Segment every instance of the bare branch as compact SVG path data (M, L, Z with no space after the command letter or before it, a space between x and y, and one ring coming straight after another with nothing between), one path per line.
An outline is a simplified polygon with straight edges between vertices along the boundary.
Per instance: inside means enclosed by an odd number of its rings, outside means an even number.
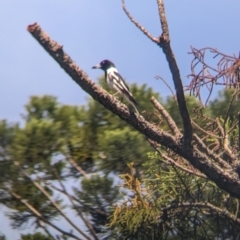
M175 166L181 170L190 174L192 174L198 177L200 177L206 179L208 178L203 174L199 173L195 171L195 172L189 169L184 167L175 161L173 160L165 154L164 154L160 151L158 147L154 142L149 139L147 139L148 141L158 154L164 159L166 163L171 165L174 166Z
M167 82L168 81L166 81L160 76L159 76L154 77L158 80L159 79L163 81L164 83L168 88L172 94L173 97L177 104L177 100L173 90L169 85Z
M162 34L160 38L158 39L153 38L141 25L134 20L130 14L126 9L124 0L122 0L123 5L123 9L131 21L146 35L154 42L157 43L158 46L162 48L167 60L173 78L174 84L176 91L177 100L181 117L183 122L184 134L184 143L188 149L188 151L192 151L191 140L192 142L192 128L189 113L186 104L183 88L182 82L179 69L175 58L174 54L170 45L170 40L169 33L166 16L165 13L163 0L159 0L157 1L158 5L159 13L162 29Z
M215 162L219 164L219 166L225 169L225 170L230 169L231 169L231 167L227 162L222 159L207 147L201 139L195 134L193 134L193 137L196 142L200 148L200 150L203 150L204 152L205 153L212 158Z
M174 121L162 105L153 97L152 96L151 100L150 100L157 110L159 111L166 121L169 127L174 134L176 138L180 137L182 135L179 129Z
M190 84L186 88L186 90L189 90L191 94L195 95L201 102L201 88L204 87L209 91L205 105L206 105L210 97L215 85L222 85L228 88L233 87L239 91L240 85L239 81L240 65L240 59L235 56L230 56L225 54L221 52L216 49L208 47L206 48L198 49L191 47L191 51L192 52L188 53L193 55L193 59L191 65L191 74L188 75L188 77L192 78ZM214 59L216 59L217 63L212 64L208 64L207 57L205 57L209 55Z
M159 40L158 44L162 49L166 57L173 79L174 84L176 91L177 100L181 117L182 119L184 131L184 143L188 149L187 151L192 151L192 147L191 143L192 141L192 127L190 118L186 103L182 82L179 69L173 52L170 43L170 39L167 21L165 13L164 5L163 0L157 0L158 7L162 30L162 34Z
M226 152L226 154L227 152L230 158L231 158L231 162L235 159L235 155L233 154L231 149L229 147L229 137L228 133L226 133L224 128L222 127L218 118L217 117L216 122L217 124L219 129L220 129L222 135L223 143L223 147Z
M122 7L127 16L130 20L130 21L134 23L139 30L140 28L140 31L144 33L149 39L156 43L158 43L158 39L154 37L140 24L135 20L127 10L125 4L125 0L122 0Z
M163 158L169 163L172 165L176 166L178 168L183 171L196 176L199 177L206 179L208 178L203 174L199 173L201 172L193 171L191 170L185 167L184 167L176 162L176 161L173 160L165 154L160 153L160 151L158 151Z
M200 126L192 120L191 120L194 127L195 127L200 131L205 134L205 139L206 137L210 137L210 136L216 139L221 139L223 138L217 135L212 132L210 132L206 130Z
M170 40L169 35L168 25L165 13L164 5L163 0L157 0L159 14L162 30L162 36L164 37L165 41L169 41Z

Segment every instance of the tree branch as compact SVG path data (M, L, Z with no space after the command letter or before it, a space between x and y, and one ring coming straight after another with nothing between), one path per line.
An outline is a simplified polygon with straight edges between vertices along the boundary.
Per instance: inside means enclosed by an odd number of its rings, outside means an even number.
M206 155L211 157L212 159L218 163L220 167L224 168L225 170L227 169L231 169L231 167L227 162L222 159L207 147L201 139L195 134L193 134L193 138L196 142L200 148L201 151L205 151L203 152L207 154Z
M135 20L127 10L125 4L125 0L122 0L122 7L127 16L130 20L130 21L134 23L139 30L143 33L151 40L156 43L158 43L158 39L154 37L140 24Z
M164 37L165 41L170 41L169 34L168 24L167 21L165 13L164 5L163 0L157 0L159 14L161 26L162 28L162 36Z
M160 103L159 103L153 96L150 100L154 106L160 113L165 119L169 127L175 136L177 138L181 136L181 133L179 129L174 121L168 113Z
M166 57L172 75L175 88L176 92L177 100L181 117L182 119L184 131L184 143L188 149L187 151L192 151L192 144L191 146L192 138L192 127L190 118L186 103L182 82L179 69L175 58L174 54L170 45L170 39L167 21L164 6L163 0L157 0L159 15L162 29L162 33L158 40L154 38L135 20L133 18L130 14L126 9L124 0L122 0L123 8L124 11L130 20L132 22L146 35L154 42L160 47L161 47Z
M155 125L146 121L143 117L129 111L127 107L109 94L91 80L83 70L79 68L63 50L61 46L54 41L44 32L42 30L39 25L35 23L35 24L29 26L28 30L32 35L40 44L55 60L77 84L97 101L102 104L102 105L125 121L148 138L170 149L177 154L187 160L196 168L206 175L210 179L215 182L218 186L229 193L233 196L240 198L240 180L233 175L226 172L222 169L212 162L211 158L191 146L192 132L192 128L190 118L186 106L185 98L183 93L182 84L177 66L174 58L170 53L170 57L167 50L171 50L170 46L166 46L167 57L169 61L170 68L173 74L174 81L177 82L177 92L179 108L184 122L185 144L182 144L182 142L177 140L172 136L160 129Z

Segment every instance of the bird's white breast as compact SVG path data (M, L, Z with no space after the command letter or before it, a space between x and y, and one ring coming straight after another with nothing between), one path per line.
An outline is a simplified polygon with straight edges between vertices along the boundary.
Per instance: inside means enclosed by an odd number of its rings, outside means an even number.
M107 74L106 81L109 86L111 89L115 89L113 83L111 79L110 81L110 76L114 76L114 72L118 72L116 68L112 67L107 70Z

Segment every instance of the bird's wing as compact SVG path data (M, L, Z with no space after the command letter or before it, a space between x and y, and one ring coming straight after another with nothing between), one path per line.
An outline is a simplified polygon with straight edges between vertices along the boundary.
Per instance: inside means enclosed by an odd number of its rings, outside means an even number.
M130 91L128 86L122 77L118 72L114 71L113 71L111 75L110 73L111 80L115 82L114 83L118 86L120 90L129 92Z
M112 81L112 82L121 92L127 96L130 101L132 101L136 106L137 104L136 102L132 95L128 86L124 80L118 72L114 71L110 74L109 75L109 80Z

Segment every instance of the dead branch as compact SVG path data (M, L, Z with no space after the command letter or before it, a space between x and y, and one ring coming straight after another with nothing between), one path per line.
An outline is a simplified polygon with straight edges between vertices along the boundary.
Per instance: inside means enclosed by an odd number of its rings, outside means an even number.
M148 36L147 32L140 24L135 21L126 9L124 0L122 0L123 4L123 9L127 15L130 20L146 35L159 46L163 50L171 72L176 92L177 100L180 114L182 119L184 131L184 143L188 149L188 151L192 151L192 144L191 146L192 138L192 127L190 118L188 110L186 104L182 82L179 69L173 52L170 44L170 40L168 26L166 17L165 13L163 0L159 0L157 1L162 31L162 33L158 40L157 40L151 36Z
M127 15L131 22L133 22L139 30L143 33L151 40L156 43L158 43L158 39L154 37L140 24L135 20L127 10L125 4L125 0L122 0L122 7L126 15Z
M165 13L164 5L163 0L157 0L159 15L161 25L162 29L162 35L166 42L170 41L169 32L168 25Z
M177 103L177 100L173 90L169 85L167 82L168 81L166 81L160 76L156 76L155 79L159 80L159 79L163 81L164 83L168 88L172 94L173 97L176 103Z
M168 163L176 167L185 172L193 175L197 177L200 177L206 179L208 178L203 174L199 173L196 169L196 171L193 171L187 168L188 167L183 167L182 164L178 164L177 162L173 160L165 154L161 153L158 149L157 151L167 162Z
M240 84L240 59L235 56L230 56L225 54L221 52L216 49L208 47L200 49L197 49L191 46L191 51L192 52L188 53L193 55L193 59L191 63L191 72L188 76L191 80L190 85L186 86L186 90L189 90L191 94L195 95L201 102L201 90L204 86L209 92L205 104L206 105L210 97L215 85L221 85L227 88L234 88L239 90ZM211 60L210 62L209 57Z
M150 100L156 109L159 111L166 121L169 127L175 136L177 138L181 136L181 133L179 129L174 121L162 105L161 105L153 96Z
M198 144L198 148L202 151L204 151L204 153L210 157L220 165L218 166L220 166L226 170L227 169L231 169L231 167L227 162L222 159L207 147L201 139L195 134L193 134L193 137L197 144Z

